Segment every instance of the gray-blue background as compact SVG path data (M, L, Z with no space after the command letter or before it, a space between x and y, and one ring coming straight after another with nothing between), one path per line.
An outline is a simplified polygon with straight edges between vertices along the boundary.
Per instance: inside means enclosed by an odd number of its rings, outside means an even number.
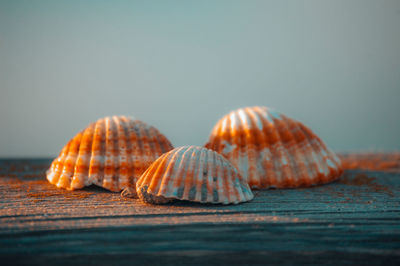
M128 114L158 127L177 146L189 144L203 145L216 121L230 110L249 105L264 105L272 107L303 122L316 132L335 151L386 150L400 149L400 1L368 1L364 0L340 1L232 1L0 1L0 157L55 156L66 142L90 122L107 115Z

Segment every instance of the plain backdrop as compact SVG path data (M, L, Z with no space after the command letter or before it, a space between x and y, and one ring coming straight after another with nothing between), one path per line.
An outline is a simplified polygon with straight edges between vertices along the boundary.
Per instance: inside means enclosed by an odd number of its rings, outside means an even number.
M400 1L337 0L333 1L259 1L253 0L233 1L40 1L0 1L0 157L51 157L57 155L66 142L91 122L108 115L121 114L132 115L156 127L168 137L175 146L204 144L214 124L229 111L243 106L266 105L303 122L315 132L335 151L388 151L400 149Z

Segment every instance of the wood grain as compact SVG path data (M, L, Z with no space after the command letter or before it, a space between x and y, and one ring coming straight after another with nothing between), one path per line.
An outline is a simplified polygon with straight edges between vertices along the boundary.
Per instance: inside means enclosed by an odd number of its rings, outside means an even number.
M239 264L329 264L400 264L400 171L347 170L339 181L325 186L297 189L255 191L256 196L251 202L233 206L205 205L183 202L160 206L143 204L138 200L121 198L119 193L113 193L97 187L91 187L72 192L58 189L46 181L45 173L52 160L0 160L0 254L2 265L13 264L59 265L148 264L179 265L196 264L200 265Z

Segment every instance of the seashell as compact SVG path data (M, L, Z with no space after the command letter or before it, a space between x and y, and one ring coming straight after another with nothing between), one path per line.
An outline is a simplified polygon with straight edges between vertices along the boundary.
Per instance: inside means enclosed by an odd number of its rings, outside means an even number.
M184 146L173 150L164 154L155 161L143 174L137 182L136 189L138 196L144 201L149 203L160 204L166 203L175 199L192 201L203 203L228 204L236 204L251 200L253 195L247 183L244 182L240 174L232 165L229 161L214 151L202 147L192 146Z
M60 188L64 188L70 190L79 189L94 184L112 191L120 191L126 187L130 186L134 186L136 181L152 162L162 154L174 148L167 138L155 128L141 121L124 116L113 116L100 119L96 122L92 123L68 142L59 155L52 163L47 173L47 178L50 183L55 185Z
M308 128L304 124L266 107L248 107L233 111L219 120L213 129L205 147L217 151L230 161L241 173L252 188L267 188L271 187L282 188L290 188L311 186L330 182L340 177L342 173L341 163L338 157L326 147L323 141Z

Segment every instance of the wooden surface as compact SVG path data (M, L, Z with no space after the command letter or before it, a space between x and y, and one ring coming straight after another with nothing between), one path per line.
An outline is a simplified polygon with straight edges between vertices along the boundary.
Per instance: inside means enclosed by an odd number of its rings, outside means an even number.
M369 160L370 156L343 155L348 169L338 182L318 187L298 189L255 191L256 196L251 202L233 206L204 205L183 202L162 206L145 205L138 200L121 198L119 193L112 193L94 186L74 192L57 189L46 181L45 172L52 160L0 160L0 265L34 264L39 265L141 265L149 264L176 265L196 264L200 265L237 264L263 265L268 264L292 265L301 264L353 264L400 265L400 160L394 155L384 158L384 166L376 169L370 166L379 165L373 160Z

